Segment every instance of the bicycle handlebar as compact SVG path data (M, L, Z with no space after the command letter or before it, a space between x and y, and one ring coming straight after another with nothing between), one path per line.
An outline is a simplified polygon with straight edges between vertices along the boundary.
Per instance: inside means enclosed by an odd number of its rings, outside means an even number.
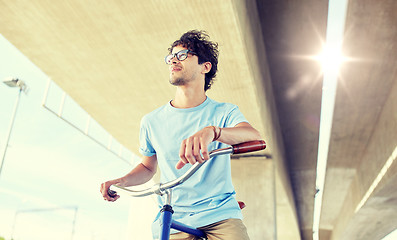
M165 194L166 190L172 188L181 184L191 177L205 162L202 163L196 162L187 172L178 178L172 181L162 184L156 184L149 188L142 190L133 190L125 188L120 186L114 185L110 186L112 187L114 186L127 192L132 196L137 197L147 196L152 194L156 194L161 195ZM211 158L218 155L229 154L238 154L252 152L262 150L266 148L266 143L262 140L257 140L255 141L251 141L238 144L226 148L218 149L214 150L209 153L209 157ZM115 197L117 194L117 192L108 188L108 195L111 197Z

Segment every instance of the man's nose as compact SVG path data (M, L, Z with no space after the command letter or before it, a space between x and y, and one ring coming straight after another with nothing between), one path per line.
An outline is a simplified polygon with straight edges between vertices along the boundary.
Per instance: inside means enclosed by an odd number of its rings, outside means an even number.
M171 63L174 64L180 62L177 58L175 54L171 59Z

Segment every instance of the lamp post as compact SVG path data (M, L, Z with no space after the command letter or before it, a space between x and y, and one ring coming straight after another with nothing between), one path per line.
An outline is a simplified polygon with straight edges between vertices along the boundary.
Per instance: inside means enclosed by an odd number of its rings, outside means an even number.
M7 78L2 82L5 84L10 87L17 87L19 88L19 92L15 103L10 125L9 127L5 145L2 154L2 158L0 168L0 177L2 171L6 154L8 147L8 145L12 130L17 110L19 103L20 96L22 91L26 93L28 89L28 88L25 83L21 80L17 78Z

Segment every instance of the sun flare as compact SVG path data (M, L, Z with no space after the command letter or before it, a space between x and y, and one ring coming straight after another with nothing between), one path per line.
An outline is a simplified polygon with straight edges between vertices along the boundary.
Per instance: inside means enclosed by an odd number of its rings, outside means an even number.
M323 73L324 72L330 72L330 71L334 72L338 72L341 65L345 60L345 58L340 50L340 49L341 48L325 46L323 52L317 56L317 60L321 63Z

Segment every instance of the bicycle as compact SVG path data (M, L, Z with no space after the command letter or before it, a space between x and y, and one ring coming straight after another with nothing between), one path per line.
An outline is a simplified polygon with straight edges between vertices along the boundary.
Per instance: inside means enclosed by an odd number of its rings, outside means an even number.
M149 188L142 190L133 190L115 185L111 186L108 191L108 195L114 198L117 194L116 188L125 192L134 197L141 197L156 194L161 196L165 196L165 203L160 211L161 212L160 221L160 227L159 240L169 240L171 229L173 229L187 233L203 239L207 239L205 234L202 230L188 226L184 224L172 219L173 210L171 205L172 189L173 188L181 184L190 178L206 161L202 163L196 162L187 172L175 180L165 183L156 184ZM246 142L230 146L230 147L213 150L209 154L210 159L215 156L226 154L238 154L252 152L262 150L266 148L266 143L262 140Z

